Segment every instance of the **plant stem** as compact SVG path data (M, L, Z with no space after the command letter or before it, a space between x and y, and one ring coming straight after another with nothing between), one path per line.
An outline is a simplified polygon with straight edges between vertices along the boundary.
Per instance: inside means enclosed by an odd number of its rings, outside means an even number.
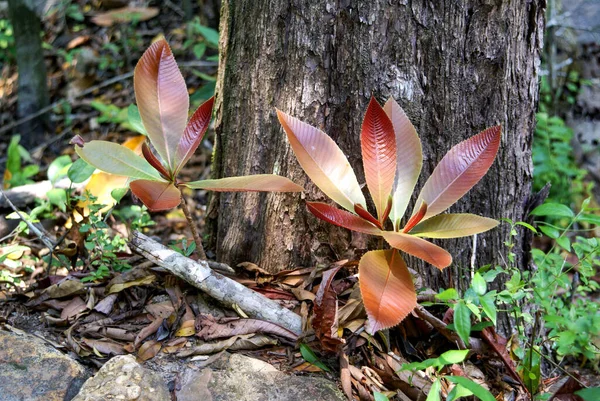
M198 234L197 230L186 202L185 197L182 191L180 189L181 201L181 207L186 218L188 226L192 233L194 240L196 244L196 251L201 259L206 261L207 257L203 247L201 239Z

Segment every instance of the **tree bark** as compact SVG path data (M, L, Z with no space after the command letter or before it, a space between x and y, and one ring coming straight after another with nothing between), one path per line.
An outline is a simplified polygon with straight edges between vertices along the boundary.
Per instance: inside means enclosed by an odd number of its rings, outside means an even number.
M9 15L13 29L15 41L16 55L18 70L18 93L17 118L23 118L40 110L49 104L49 98L46 79L47 79L42 42L40 35L42 31L40 19L35 9L43 7L44 2L34 2L30 0L9 0ZM46 120L44 115L23 123L15 131L22 134L21 144L29 149L43 141L44 137Z
M304 199L326 201L324 196L304 175L275 116L275 107L326 131L346 153L360 180L364 182L359 138L362 119L372 93L382 104L390 95L400 103L415 126L423 143L424 165L415 196L444 154L454 145L492 125L503 125L502 144L497 159L485 178L449 211L474 213L495 218L523 219L525 203L530 191L532 169L530 148L535 122L534 114L537 104L539 56L542 44L544 0L477 1L473 0L435 1L290 1L263 0L249 1L223 0L221 17L221 55L217 94L215 177L273 172L288 177L307 189L304 197L293 194L220 194L211 201L209 212L218 259L230 264L250 260L271 271L347 257L366 248L364 236L320 222L306 211ZM411 257L408 265L420 272L427 287L465 289L469 282L472 253L476 252L475 266L504 263L509 227L504 223L500 228L478 236L475 250L472 238L435 241L451 252L455 263L442 273ZM525 269L527 258L520 243L516 245L517 265Z

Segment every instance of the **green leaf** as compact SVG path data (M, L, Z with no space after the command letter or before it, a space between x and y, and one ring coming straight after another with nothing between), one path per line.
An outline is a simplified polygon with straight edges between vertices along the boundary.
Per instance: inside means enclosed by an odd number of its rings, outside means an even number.
M442 301L446 301L458 299L458 294L455 288L449 288L440 293L435 295L436 298Z
M96 168L87 163L83 158L79 158L71 165L67 172L68 178L74 183L79 183L83 182L89 178L94 172Z
M521 226L522 226L528 229L534 233L537 234L537 230L531 225L527 223L523 222L517 222L514 224Z
M562 237L560 237L556 238L556 243L561 247L569 252L571 251L571 243L569 238L564 236Z
M132 128L137 132L143 135L147 136L146 130L142 122L138 107L134 104L130 104L127 110L128 121Z
M215 30L211 28L204 26L200 25L197 25L196 28L200 33L206 40L208 43L214 47L218 47L219 39L219 33Z
M47 172L48 179L54 184L60 179L66 176L68 169L72 164L70 156L64 155L55 159L49 166Z
M492 293L487 294L479 297L479 300L483 310L490 319L494 325L496 325L497 319L497 309L494 301L494 297Z
M376 391L373 393L374 399L376 401L389 401L389 398L384 394Z
M469 390L462 386L458 384L454 386L454 387L450 392L447 397L446 401L453 401L459 399L463 397L467 397L473 395L473 393Z
M471 329L471 322L470 318L471 312L465 303L462 300L456 304L454 310L454 323L456 331L468 347L469 337Z
M300 344L300 348L301 354L304 360L326 372L330 372L330 369L325 365L321 362L312 349L305 344Z
M451 350L444 352L441 356L440 354L439 360L445 365L457 364L463 362L467 355L470 350Z
M13 174L17 173L21 168L21 156L19 150L20 135L13 135L7 149L7 156L6 169Z
M560 233L555 227L547 225L540 225L539 228L541 232L547 236L552 239L557 239L560 235Z
M164 182L166 181L160 176L159 172L155 169L143 158L124 146L105 141L94 140L84 144L84 147L75 146L75 149L79 156L91 165L99 169L108 173L135 178Z
M551 203L546 203L535 208L530 214L536 216L542 216L565 217L570 217L568 218L574 217L573 211L568 207L562 204L557 203L553 203L549 202Z
M474 291L479 295L484 295L486 291L486 282L485 280L479 272L476 272L472 280L471 286Z
M480 385L465 377L459 376L445 376L446 380L456 384L459 384L473 393L477 397L482 401L496 401L494 397L490 392Z
M66 206L67 200L66 191L63 189L54 188L47 192L47 197L50 203L58 207L62 212L66 212Z
M130 189L126 187L124 188L117 188L112 190L111 192L111 196L117 203L121 201L121 200L125 195L128 191Z
M439 401L441 400L440 396L441 384L439 377L432 385L430 389L429 393L426 399L426 401Z
M576 391L575 394L582 398L585 401L595 401L600 400L600 387L594 387L592 388L587 388Z

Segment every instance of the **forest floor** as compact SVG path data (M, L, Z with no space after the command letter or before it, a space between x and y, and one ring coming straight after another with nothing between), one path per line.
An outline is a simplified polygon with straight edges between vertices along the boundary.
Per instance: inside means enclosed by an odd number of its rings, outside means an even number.
M598 361L575 358L556 359L551 346L539 348L548 358L532 364L541 372L536 379L523 373L523 360L516 355L515 337L502 336L481 318L479 330L472 330L468 353L453 361L447 353L462 346L452 327L452 308L426 289L419 294L420 306L399 326L371 337L364 330L366 314L360 298L357 275L357 261L340 261L332 266L299 268L272 274L249 262L232 267L226 276L299 314L303 324L303 335L297 335L268 322L249 319L240 308L221 306L195 287L135 253L127 243L134 229L192 259L197 259L185 217L179 210L150 214L127 195L117 206L100 210L91 201L69 199L89 189L98 199L95 204L114 203L110 193L124 181L99 172L92 180L70 187L66 203L48 196L48 190L63 189L66 170L75 157L70 139L79 134L86 140L99 139L139 146L144 138L133 132L128 107L135 102L131 75L136 62L152 40L164 33L181 67L195 106L212 96L217 69L215 31L205 27L215 22L208 19L184 22L184 12L176 1L162 1L157 14L146 21L102 26L93 17L103 10L95 2L79 1L61 2L44 16L44 37L50 97L53 106L48 114L52 133L30 151L8 149L14 134L19 133L19 121L16 117L17 71L9 50L0 56L0 171L5 177L4 191L38 232L17 218L9 218L14 209L0 196L0 326L5 330L32 333L94 371L115 355L132 354L168 382L172 399L178 399L179 370L199 360L206 366L224 352L241 353L267 362L282 371L298 375L320 375L336 382L347 397L364 400L382 399L425 400L434 385L445 396L470 396L468 385L448 378L463 377L489 390L497 400L529 400L532 386L547 399L575 400L574 392L588 386L599 386ZM210 177L211 131L181 175L192 180ZM189 204L201 232L209 198L205 190L188 193ZM0 46L3 39L10 46L10 32L6 28L7 11L0 9ZM434 361L411 369L401 369L404 363ZM18 170L32 172L16 179ZM40 240L45 236L51 245Z

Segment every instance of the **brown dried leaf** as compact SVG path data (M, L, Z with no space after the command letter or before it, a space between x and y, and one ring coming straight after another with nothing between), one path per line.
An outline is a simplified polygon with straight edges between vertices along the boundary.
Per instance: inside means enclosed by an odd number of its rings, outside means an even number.
M151 340L146 342L142 345L138 351L138 361L145 361L150 359L157 355L161 348L161 344L155 340Z
M47 288L43 293L47 295L51 298L60 298L76 294L82 292L84 289L84 284L78 280L72 279L66 279L62 281Z
M225 318L215 319L212 315L199 314L196 318L196 336L206 341L221 338L246 334L261 333L272 334L289 340L295 342L298 338L296 334L280 326L270 322L256 319Z
M75 297L65 306L61 313L61 319L65 319L68 320L87 310L87 306L85 302L79 297Z
M178 330L176 331L175 336L178 337L187 337L192 336L196 333L195 326L195 320L185 320L187 321L183 321Z
M331 269L323 273L322 282L316 295L314 303L314 317L312 323L316 336L319 340L324 350L334 353L338 352L339 347L346 342L338 336L338 312L337 297L335 293L331 288L331 284L335 275L343 265L338 263Z
M117 294L110 294L99 302L96 305L93 310L102 313L106 315L109 315L113 308L115 302L118 296Z
M516 368L513 360L511 359L506 347L507 343L506 339L500 335L496 333L493 327L487 327L482 330L481 335L482 337L498 355L503 362L509 373L514 379L518 381L521 386L525 389L527 388L524 383L520 376L516 371Z
M122 280L121 276L114 277L116 278L110 281L107 287L107 293L110 294L118 293L119 292L130 287L137 286L148 285L152 283L156 278L156 276L152 274L149 274L131 281L123 282L117 282Z
M91 20L97 25L105 27L109 27L114 24L125 23L129 23L133 21L145 21L155 17L159 13L159 9L154 7L134 7L128 6L126 7L116 9L95 15Z
M170 301L166 301L158 303L150 304L145 306L146 311L150 313L153 317L158 318L163 318L165 319L172 315L175 311Z
M122 355L126 353L122 345L118 343L110 341L100 340L95 339L83 338L82 341L84 344L93 349L95 353L99 352L104 355Z
M153 334L157 331L162 324L165 318L157 318L141 330L136 337L134 341L134 348L136 348L144 339Z

